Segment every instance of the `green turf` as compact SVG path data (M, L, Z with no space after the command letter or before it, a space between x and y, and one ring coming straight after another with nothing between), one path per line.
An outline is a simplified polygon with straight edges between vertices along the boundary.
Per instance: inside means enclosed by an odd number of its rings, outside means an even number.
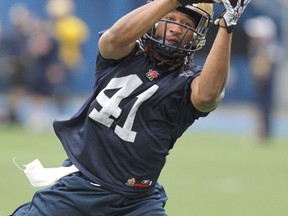
M168 215L175 216L288 216L288 140L274 138L262 145L253 138L237 135L186 133L178 142L168 158L167 163L160 178L162 184L164 184L169 197L166 208ZM45 167L60 165L65 158L65 153L55 135L51 132L36 134L17 128L0 128L1 145L0 160L1 175L0 216L6 216L19 205L30 200L36 190L30 185L23 172L14 165L12 161L15 156L17 164L26 164L38 157Z

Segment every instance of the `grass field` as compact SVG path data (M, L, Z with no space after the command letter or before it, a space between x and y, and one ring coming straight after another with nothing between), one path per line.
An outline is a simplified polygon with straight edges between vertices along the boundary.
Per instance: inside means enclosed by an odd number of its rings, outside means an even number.
M252 137L232 135L195 133L189 132L180 139L168 158L166 166L160 178L161 183L164 184L169 197L166 208L168 215L173 216L288 216L288 139L274 138L262 145ZM42 162L44 167L59 166L66 157L60 143L52 132L37 134L18 128L1 128L0 132L1 144L0 160L1 176L0 181L1 185L0 194L0 216L6 216L21 204L30 200L36 190L30 185L23 172L16 167L13 162L14 157L18 164L26 164L37 158Z

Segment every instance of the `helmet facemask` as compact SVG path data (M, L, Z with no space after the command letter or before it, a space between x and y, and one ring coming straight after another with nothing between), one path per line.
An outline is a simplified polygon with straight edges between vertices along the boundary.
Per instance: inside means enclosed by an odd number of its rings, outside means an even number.
M167 19L162 19L151 28L150 31L145 34L144 38L151 40L159 54L164 58L169 59L189 57L196 51L200 50L205 44L206 40L206 35L212 21L212 11L211 15L205 10L195 4L193 5L188 5L184 7L179 7L175 10L188 15L195 23L195 28ZM167 41L167 31L168 25L176 25L180 26L184 29L183 34L177 41L179 43L172 44ZM158 27L161 22L164 27L164 34L160 37L155 34ZM190 34L191 38L187 43L183 44L185 37ZM208 5L212 8L209 4L205 4Z

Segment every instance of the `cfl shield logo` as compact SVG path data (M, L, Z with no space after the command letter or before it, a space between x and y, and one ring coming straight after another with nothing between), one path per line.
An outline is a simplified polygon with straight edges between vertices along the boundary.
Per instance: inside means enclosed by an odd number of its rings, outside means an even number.
M150 69L149 70L146 74L146 76L148 79L148 80L152 81L157 78L158 78L160 74L158 73L160 72Z

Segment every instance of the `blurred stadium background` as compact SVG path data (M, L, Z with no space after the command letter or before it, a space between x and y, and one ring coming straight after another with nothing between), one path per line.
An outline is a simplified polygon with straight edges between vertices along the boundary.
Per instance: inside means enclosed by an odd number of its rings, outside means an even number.
M224 101L208 118L202 119L190 128L188 133L182 137L169 158L161 178L170 198L167 208L169 215L226 216L253 216L286 216L288 212L288 183L288 97L287 93L288 69L288 0L253 0L246 13L240 20L234 35L231 71ZM97 50L98 32L107 28L123 15L137 6L144 4L146 0L125 0L119 1L111 0L99 1L87 0L70 2L70 7L65 11L65 6L53 7L52 0L41 1L33 0L0 0L0 102L1 176L0 215L7 215L18 205L30 199L35 189L31 188L23 173L13 165L14 156L18 164L26 164L38 157L45 166L58 166L66 156L53 133L51 125L53 120L70 117L79 107L93 88L93 75ZM274 55L278 61L274 71L271 119L271 135L266 139L260 139L258 132L259 122L256 100L256 91L250 66L250 46L248 34L244 27L248 20L259 16L268 16L275 24L278 47ZM51 37L62 57L53 73L48 68L51 59L55 69L55 52L49 55L49 61L41 55L47 47L41 45L48 38ZM212 26L211 34L207 39L207 46L196 55L196 63L202 64L211 45L217 28ZM65 38L74 43L73 56L67 56ZM20 24L24 30L24 36L14 35ZM222 7L216 4L216 16L221 13ZM47 69L47 76L39 75L39 72ZM15 70L14 66L24 62L30 65L21 65ZM26 42L29 44L29 51L25 52ZM78 30L74 28L67 28L71 25L78 26ZM25 75L34 79L25 80ZM68 19L63 19L63 12ZM58 3L65 1L53 0ZM77 59L71 63L70 59ZM269 26L264 30L269 31Z

